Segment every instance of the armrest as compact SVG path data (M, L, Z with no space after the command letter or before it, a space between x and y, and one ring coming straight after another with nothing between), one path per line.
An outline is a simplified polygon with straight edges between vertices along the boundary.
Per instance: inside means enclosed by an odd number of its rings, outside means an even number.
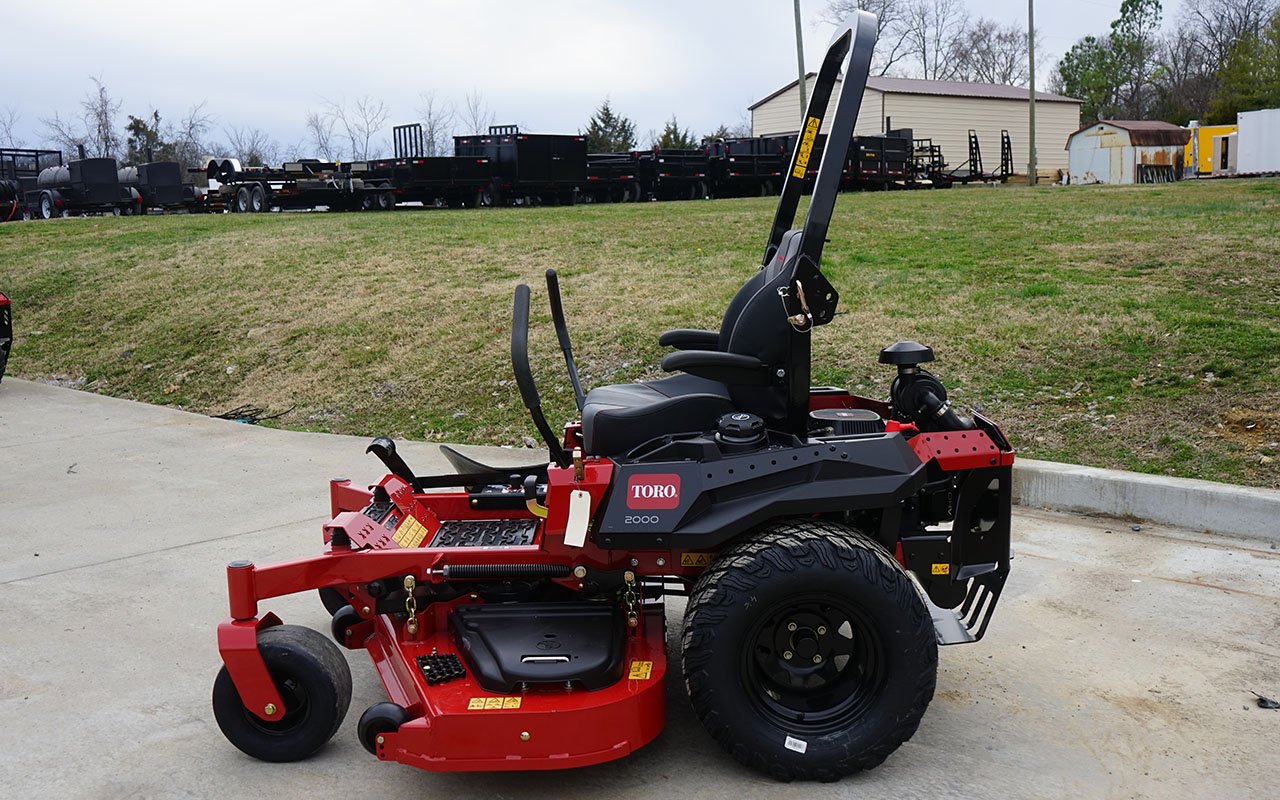
M670 354L664 357L661 363L662 368L667 372L682 371L700 377L721 382L730 385L767 385L773 382L771 372L766 364L754 357L739 354L710 351L689 350Z
M710 331L683 329L665 331L659 338L659 345L673 347L679 350L692 350L715 351L719 349L719 333Z

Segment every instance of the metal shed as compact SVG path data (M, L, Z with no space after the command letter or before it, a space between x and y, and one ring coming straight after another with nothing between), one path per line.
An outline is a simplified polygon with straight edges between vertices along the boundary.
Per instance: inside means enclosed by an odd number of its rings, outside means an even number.
M1010 132L1015 172L1025 173L1029 158L1029 93L1027 88L994 84L927 80L874 76L868 79L854 134L875 135L899 128L912 129L916 137L927 137L940 147L950 167L959 167L968 153L968 132L973 129L979 137L985 160L994 161L999 158L1002 129ZM1066 153L1059 149L1059 143L1080 125L1081 100L1037 91L1037 143L1038 171L1042 177L1057 180L1058 172L1067 168ZM753 136L794 134L798 131L801 114L798 81L794 80L750 106ZM806 83L812 88L813 76L811 72Z
M1191 132L1187 129L1160 121L1103 120L1080 129L1068 137L1069 182L1075 184L1108 184L1163 183L1179 180Z

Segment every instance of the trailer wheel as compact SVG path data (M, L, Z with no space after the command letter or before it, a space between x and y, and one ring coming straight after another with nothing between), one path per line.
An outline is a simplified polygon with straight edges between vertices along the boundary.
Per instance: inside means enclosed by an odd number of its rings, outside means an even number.
M433 206L438 209L449 207L449 203L442 197L435 197L433 200Z
M239 213L247 213L250 205L250 193L248 187L240 187L235 194L234 203L234 210Z
M384 211L388 211L393 209L395 205L394 196L391 191L385 191L379 193L376 197L377 206L378 210Z
M490 189L481 189L477 191L474 202L474 207L481 208L487 208L493 206L493 197Z
M298 626L284 625L266 629L258 634L258 647L285 704L284 716L278 721L265 722L246 709L225 666L219 672L214 684L212 700L215 719L226 738L242 752L264 761L285 762L301 760L317 752L338 730L349 707L352 685L348 664L336 645L316 631Z
M699 199L711 199L708 184L704 181L700 181L697 186Z
M739 761L779 779L830 780L877 765L913 735L934 693L937 665L937 646L931 617L909 575L880 546L847 527L823 520L807 519L774 523L722 553L697 581L690 595L684 630L682 658L687 689L696 715L715 739Z
M249 198L249 210L254 213L260 213L266 210L266 196L264 188L260 185L254 185L250 191Z

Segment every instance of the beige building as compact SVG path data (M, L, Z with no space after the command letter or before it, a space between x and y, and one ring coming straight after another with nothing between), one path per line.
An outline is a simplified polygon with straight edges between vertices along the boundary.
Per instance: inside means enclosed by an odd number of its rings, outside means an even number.
M911 128L915 138L931 138L941 149L950 168L957 168L968 159L968 130L975 129L980 142L984 169L989 172L1000 166L1000 131L1008 130L1012 142L1014 171L1025 175L1029 157L1029 100L1026 88L989 84L882 77L869 78L854 133L869 136L891 129ZM1067 137L1080 128L1080 100L1037 91L1037 157L1040 176L1056 179L1059 171L1068 169L1068 155L1062 146ZM797 80L750 106L754 136L797 133L801 111ZM816 73L808 73L807 84L811 90Z

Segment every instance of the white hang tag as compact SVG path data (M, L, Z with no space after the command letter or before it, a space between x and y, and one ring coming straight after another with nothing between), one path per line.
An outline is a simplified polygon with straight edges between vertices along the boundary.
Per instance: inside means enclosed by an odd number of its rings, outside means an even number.
M565 545L571 547L581 547L585 545L586 535L590 520L591 497L588 492L581 490L572 490L570 498L568 520L564 538Z

